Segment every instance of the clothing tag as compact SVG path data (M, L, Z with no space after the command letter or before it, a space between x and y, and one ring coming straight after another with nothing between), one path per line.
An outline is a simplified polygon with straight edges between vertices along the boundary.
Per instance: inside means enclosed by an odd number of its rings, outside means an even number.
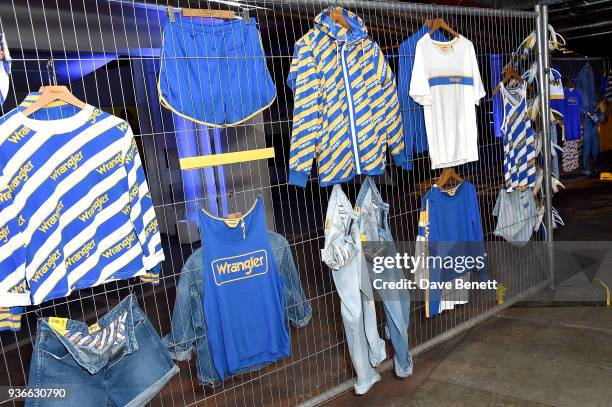
M331 227L332 222L331 218L326 218L325 223L325 230L329 230Z
M361 240L362 242L366 242L367 240L366 234L364 233L365 234L361 234Z
M98 323L96 323L88 327L88 332L90 335L100 330L100 327Z
M359 215L361 211L361 207L356 207L355 210L356 214Z
M453 197L456 193L458 189L457 188L450 190L444 192L447 192L449 196Z
M55 317L50 317L48 320L49 325L55 330L63 336L66 332L67 318Z

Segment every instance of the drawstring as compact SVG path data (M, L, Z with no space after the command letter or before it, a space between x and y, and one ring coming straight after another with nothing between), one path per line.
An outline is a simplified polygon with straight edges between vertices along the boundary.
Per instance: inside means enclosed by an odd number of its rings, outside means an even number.
M340 54L339 56L340 51L340 47L337 41L335 42L336 48L336 62L335 67L339 67L338 66L340 63Z

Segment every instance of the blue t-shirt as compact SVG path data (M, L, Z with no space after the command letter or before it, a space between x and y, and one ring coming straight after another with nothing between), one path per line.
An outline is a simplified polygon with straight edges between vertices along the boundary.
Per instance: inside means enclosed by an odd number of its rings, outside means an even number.
M566 133L565 137L567 141L573 141L581 139L581 108L582 100L580 91L576 88L564 88L565 98L565 109L564 124Z
M204 261L204 313L212 356L216 371L222 381L229 375L233 375L243 369L256 365L272 362L290 354L290 342L284 308L284 285L268 239L265 216L261 197L259 197L251 211L236 221L236 225L229 226L226 221L201 211L199 213Z
M444 262L441 268L435 261L429 269L429 280L443 282L451 281L469 272L478 272L481 281L485 281L489 278L486 267L479 267L470 261L462 265L458 262L468 256L475 258L479 256L484 257L483 235L476 189L470 182L464 181L454 189L454 194L441 190L436 186L432 187L422 199L422 208L428 207L428 255L443 258L449 256L453 258L453 266L447 267L448 263ZM430 316L438 314L442 290L438 289L430 289Z
M411 80L417 42L432 28L428 26L423 26L404 41L400 46L399 50L398 73L398 93L404 131L404 139L406 156L407 160L401 167L410 171L413 167L412 161L413 151L420 153L428 151L428 147L426 133L424 117L423 106L415 102L409 95L410 84ZM441 32L437 31L432 34L432 39L439 41L447 41Z

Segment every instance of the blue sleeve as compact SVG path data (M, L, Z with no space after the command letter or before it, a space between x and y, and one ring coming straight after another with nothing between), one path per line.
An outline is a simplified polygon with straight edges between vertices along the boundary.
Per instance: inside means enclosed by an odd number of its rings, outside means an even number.
M160 263L164 260L164 256L158 224L148 185L145 177L136 143L132 131L126 122L121 125L125 129L123 149L123 164L127 173L130 206L129 215L143 252L143 264L148 273L141 277L143 281L158 284Z
M287 83L294 93L294 107L289 162L289 184L298 186L305 187L311 171L316 149L322 130L322 104L320 94L321 85L314 54L304 39L296 43Z
M23 235L21 228L24 224L23 216L16 209L13 198L13 182L8 182L6 178L0 177L0 184L0 298L0 307L19 307L31 304L30 290L26 275L26 250L23 243ZM4 312L6 317L14 322L14 317L8 318L8 313ZM18 311L13 310L10 315L17 315Z
M470 222L472 229L472 234L474 243L474 256L481 256L485 258L485 262L486 264L485 249L483 239L483 233L477 192L474 186L472 184L472 192L470 195ZM489 280L488 270L485 263L485 268L480 271L479 274L480 281L485 281Z
M404 145L404 134L395 77L382 51L377 45L375 58L383 93L383 102L386 109L384 125L388 149L396 165L403 166L406 161L406 155Z
M409 126L410 114L410 100L409 91L412 72L412 67L414 55L410 55L409 38L402 43L399 48L398 69L397 82L398 80L398 95L400 106L403 128L404 126L404 163L400 166L406 170L413 170L413 149L414 141L410 132L407 131L406 127Z

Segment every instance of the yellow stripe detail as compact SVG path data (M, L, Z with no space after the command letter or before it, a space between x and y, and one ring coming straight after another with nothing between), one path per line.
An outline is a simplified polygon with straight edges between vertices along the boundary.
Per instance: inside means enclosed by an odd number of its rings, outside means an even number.
M598 280L602 286L603 286L606 291L606 304L609 308L611 305L611 292L609 287L603 282L599 280Z
M351 162L346 171L342 174L341 179L343 179L347 177L351 172L354 168L354 164Z
M346 163L349 159L353 159L352 155L350 152L348 155L347 153L343 160L339 163L326 180L333 180L336 176L337 174Z
M381 165L384 155L382 154L380 154L377 159L365 168L367 172L368 171L375 168L376 168Z
M319 118L316 118L304 123L295 129L294 128L293 134L298 134L303 132L309 128L315 125L316 125L319 120Z
M1 321L0 324L0 329L3 328L12 328L17 330L21 328L21 323L10 322L6 321Z
M330 166L334 165L337 158L348 146L350 140L347 139L335 150L329 160L323 165L319 169L321 173L325 173L329 168ZM352 151L347 151L345 157L342 162L345 162L347 157L352 157ZM337 169L341 167L341 165L337 165Z
M324 173L333 165L335 164L336 160L341 153L345 152L344 150L348 147L350 140L346 139L338 147L332 154L332 155L327 162L319 167L319 172ZM346 156L353 156L353 153L350 151L346 151ZM319 162L323 162L323 157L319 158Z
M221 165L245 162L270 158L275 157L274 148L265 148L263 149L259 149L237 152L217 154L213 155L184 158L179 159L180 168L184 170L202 168Z
M299 171L309 170L312 166L312 162L309 160L301 164L294 170Z
M290 165L291 165L297 162L306 155L314 153L315 146L313 144L312 146L305 148L302 150L297 154L290 159Z

